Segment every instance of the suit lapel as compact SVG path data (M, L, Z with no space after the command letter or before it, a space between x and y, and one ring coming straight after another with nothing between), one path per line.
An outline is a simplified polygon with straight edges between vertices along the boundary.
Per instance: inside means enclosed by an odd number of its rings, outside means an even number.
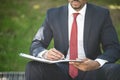
M64 44L65 48L64 46L65 50L64 48L64 53L67 53L69 45L68 38L68 34L69 36L68 31L68 5L62 8L64 9L61 10L61 14L63 14L59 16L60 22L62 29L61 27L63 34L63 40ZM93 13L91 12L93 12L91 8L91 5L89 4L87 4L87 7L85 17L84 30L84 46L86 57L88 53L88 48L89 38L89 34L92 21Z
M61 15L59 16L61 28L62 30L61 29L63 38L64 48L64 53L67 53L69 45L68 38L68 5L66 6L64 6L61 11Z
M90 30L90 29L92 21L93 13L91 12L93 12L91 8L91 5L89 4L87 4L87 7L85 17L84 30L84 46L86 57L89 52L88 51L89 37L90 32L89 34Z

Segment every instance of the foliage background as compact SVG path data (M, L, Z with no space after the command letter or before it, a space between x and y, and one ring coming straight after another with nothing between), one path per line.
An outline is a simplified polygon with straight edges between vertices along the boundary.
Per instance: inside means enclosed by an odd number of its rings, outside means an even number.
M0 0L0 71L24 71L26 63L28 62L28 60L24 58L19 57L19 55L18 55L20 52L29 53L29 48L33 37L45 18L45 14L48 8L61 6L62 5L67 4L67 0ZM101 6L106 7L110 10L112 19L118 34L119 40L120 38L120 0L88 0L89 2L94 3ZM49 47L49 48L53 46L53 41ZM118 63L120 63L119 60Z

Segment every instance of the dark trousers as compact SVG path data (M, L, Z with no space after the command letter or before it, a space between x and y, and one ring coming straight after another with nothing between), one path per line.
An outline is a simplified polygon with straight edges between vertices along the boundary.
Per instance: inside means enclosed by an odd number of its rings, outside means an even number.
M26 79L27 80L120 80L120 64L106 64L102 67L99 69L91 71L84 72L79 70L79 74L78 77L77 77L74 79L72 79L69 75L66 68L66 71L64 68L66 67L63 67L63 69L57 65L55 64L48 64L35 61L32 61L27 64L25 75ZM64 64L67 68L67 64L64 63L63 66Z

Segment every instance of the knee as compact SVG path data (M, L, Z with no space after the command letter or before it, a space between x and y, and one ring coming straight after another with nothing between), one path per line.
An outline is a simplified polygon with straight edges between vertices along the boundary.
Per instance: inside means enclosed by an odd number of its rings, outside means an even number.
M47 64L36 61L31 61L27 63L26 68L41 68Z
M34 69L32 68L35 68L36 64L36 62L35 61L31 61L27 63L26 68L27 73L28 72Z
M34 67L39 63L35 61L31 61L27 63L26 68L29 68Z
M43 74L44 71L42 71L44 67L42 67L41 63L42 65L42 63L35 61L31 61L27 63L25 73L26 80L39 80L36 78L40 78L40 80L43 80L41 78Z
M112 71L110 72L120 71L120 64L105 64L103 67L103 68L105 72L109 72Z
M31 61L29 62L28 62L26 66L25 73L27 75L31 75L32 73L32 76L35 72L37 76L38 73L38 76L40 72L41 73L43 74L43 72L46 73L44 72L45 68L45 64L40 62L35 61Z
M26 70L34 70L38 71L38 70L42 71L47 69L51 69L55 66L57 66L55 64L51 64L51 65L44 63L43 63L36 61L32 61L28 62L28 64L26 66Z
M103 67L104 72L106 77L107 77L107 80L120 80L120 75L119 77L120 71L120 64L105 64Z

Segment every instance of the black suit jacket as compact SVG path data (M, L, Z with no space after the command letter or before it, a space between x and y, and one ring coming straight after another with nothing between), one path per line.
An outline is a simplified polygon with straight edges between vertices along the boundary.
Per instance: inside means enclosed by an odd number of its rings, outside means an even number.
M120 58L120 48L118 38L114 27L113 26L110 16L109 12L107 9L103 8L87 3L87 8L85 16L84 37L84 47L85 53L88 58L93 59L99 58L107 60L110 62L114 62L118 59ZM68 38L68 5L66 6L61 6L63 7L49 9L47 12L46 18L43 24L38 31L38 32L35 37L32 43L31 48L31 54L35 56L37 56L38 53L42 51L46 48L47 48L52 38L54 39L54 47L58 50L60 51L66 56L68 49L69 45Z

